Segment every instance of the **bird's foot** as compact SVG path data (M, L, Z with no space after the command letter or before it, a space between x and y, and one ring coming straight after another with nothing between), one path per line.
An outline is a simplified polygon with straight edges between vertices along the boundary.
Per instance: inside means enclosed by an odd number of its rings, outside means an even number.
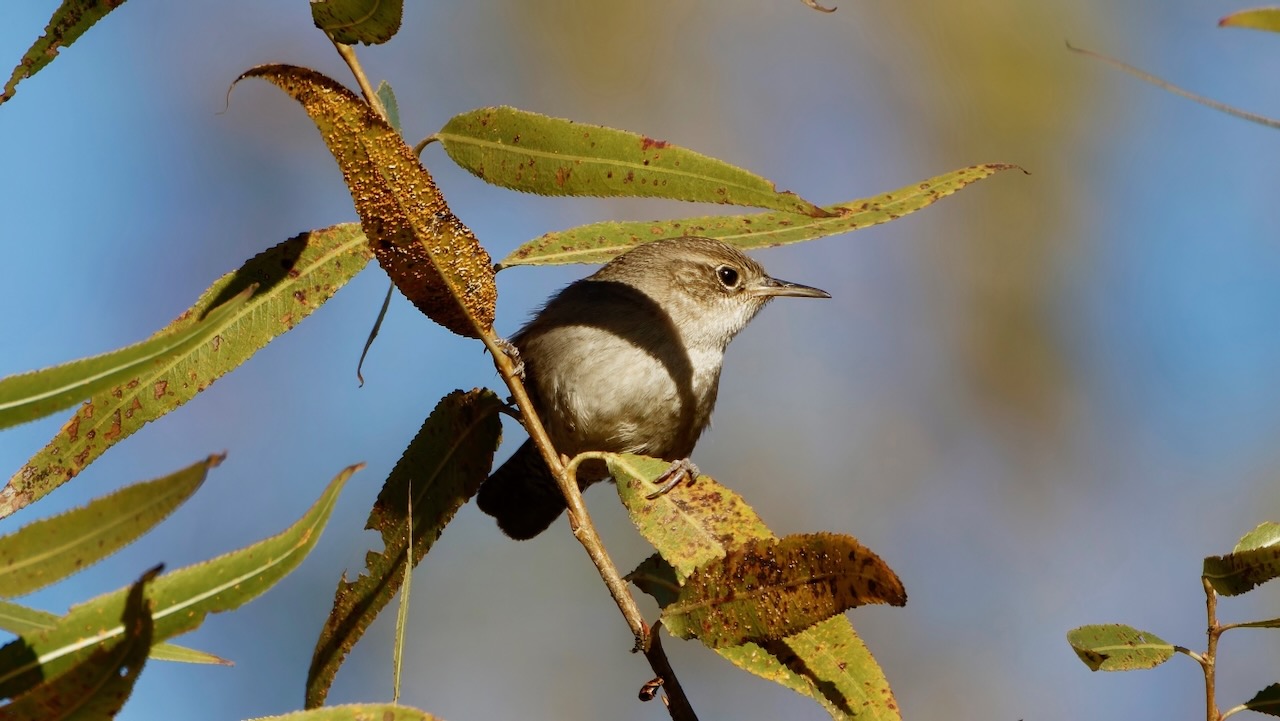
M503 352L507 356L511 359L514 365L512 373L523 381L525 378L525 365L520 355L518 348L510 341L504 338L496 338L496 344Z
M645 497L649 500L653 500L669 492L687 478L691 484L701 473L698 468L689 458L673 461L663 474L654 479L654 484L660 484L659 488Z

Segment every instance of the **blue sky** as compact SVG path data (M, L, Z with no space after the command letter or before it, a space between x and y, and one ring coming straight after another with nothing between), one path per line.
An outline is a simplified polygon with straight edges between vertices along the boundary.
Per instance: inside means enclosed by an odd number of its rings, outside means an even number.
M824 530L855 534L899 571L911 597L906 609L860 608L849 615L883 665L908 718L1164 718L1201 705L1197 669L1183 657L1151 673L1091 675L1065 645L1066 630L1090 622L1127 621L1195 649L1204 642L1199 559L1226 551L1257 522L1279 519L1277 429L1280 425L1279 133L1208 110L1066 51L1063 40L1112 53L1188 88L1275 117L1276 36L1214 27L1237 3L970 2L964 8L848 3L824 16L793 2L618 4L612 9L490 1L408 8L402 33L388 46L360 51L369 72L394 84L408 136L424 137L457 112L499 103L644 132L738 163L822 204L872 195L972 163L1016 161L1031 174L1005 173L885 227L757 254L774 275L832 291L828 303L775 303L730 347L714 426L694 456L702 469L740 491L778 533ZM348 78L302 4L127 4L0 106L0 131L7 140L0 196L10 239L0 281L0 374L15 373L121 346L145 337L184 310L213 279L296 232L356 218L337 169L302 110L266 83L242 83L225 106L227 84L251 64L289 61ZM387 282L371 267L311 318L179 411L142 431L1 531L224 450L230 455L188 506L127 551L27 601L52 611L116 587L160 560L173 569L258 540L292 523L344 465L363 460L315 554L278 588L236 613L214 617L181 641L234 659L234 669L150 664L122 718L241 719L299 708L306 665L341 572L356 573L375 538L360 529L382 480L437 399L449 391L499 382L477 344L444 333L398 297L357 389L354 364ZM415 577L405 700L445 717L650 718L661 711L633 701L648 668L628 652L629 633L563 522L544 538L516 545L471 506L463 510ZM466 176L436 147L423 156L453 208L496 257L540 233L596 220L705 214L703 205L520 197ZM734 670L694 643L667 644L696 708L706 717L825 718L817 705ZM336 680L333 701L389 699L391 623L378 621ZM1240 632L1222 647L1224 708L1272 682L1277 655L1269 638ZM540 301L586 267L503 271L497 329L510 334ZM606 487L587 494L610 549L624 568L648 555ZM14 61L40 32L55 3L19 3L0 11L0 45ZM0 434L0 466L15 470L61 426L57 416ZM1273 588L1222 604L1232 620L1276 615ZM509 426L503 455L523 437Z

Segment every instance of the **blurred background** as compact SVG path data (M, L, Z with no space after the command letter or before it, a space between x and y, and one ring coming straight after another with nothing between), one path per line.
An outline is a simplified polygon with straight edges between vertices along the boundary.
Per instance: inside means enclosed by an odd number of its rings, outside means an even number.
M1280 133L1200 107L1066 50L1064 41L1114 54L1185 87L1276 118L1280 37L1215 27L1218 17L1252 3L1176 0L923 3L839 1L839 12L824 16L793 0L609 2L475 0L408 4L401 33L388 45L359 51L370 77L393 82L410 142L434 132L454 113L496 103L647 133L739 164L823 205L872 195L974 163L1017 162L1032 174L1002 173L910 217L865 231L755 254L777 276L830 290L833 301L771 305L730 348L714 425L694 456L701 468L742 493L778 534L825 530L856 535L898 570L911 596L907 608L860 608L849 615L885 669L907 719L1198 718L1203 704L1199 669L1184 656L1147 673L1091 674L1065 643L1066 630L1086 623L1127 622L1196 649L1205 643L1201 557L1226 552L1257 522L1280 519L1280 322ZM350 78L302 3L129 3L84 36L0 109L4 154L0 205L9 238L0 270L0 376L106 351L144 338L182 312L212 280L299 231L356 219L340 173L302 109L267 82L242 83L226 107L226 87L246 67L289 61ZM157 561L176 569L274 534L297 518L341 467L364 460L312 557L268 595L178 641L233 659L234 669L150 663L121 718L239 719L301 708L306 667L341 573L357 574L376 535L360 530L383 479L438 398L453 389L500 383L481 347L431 324L398 295L357 388L355 364L388 282L374 264L322 309L185 407L139 432L43 502L0 524L0 532L223 450L230 454L191 503L126 552L24 602L52 611L118 587ZM535 542L513 543L468 504L414 576L404 701L455 721L506 717L656 719L665 712L634 697L651 672L564 520ZM455 168L437 145L423 155L451 206L497 258L540 233L602 219L645 219L705 214L708 206L523 196L488 186ZM702 718L825 719L814 702L734 669L695 641L666 646ZM332 703L390 699L392 613L385 613L353 653L329 695ZM1275 637L1240 631L1223 643L1219 675L1223 709L1277 680ZM589 268L516 268L499 274L498 331L510 335L545 297ZM586 495L615 560L626 570L649 554L606 486ZM57 2L6 3L0 14L0 57L13 64L40 33ZM58 430L67 413L0 434L0 469L16 470ZM1221 604L1226 621L1280 616L1274 587ZM524 437L509 423L501 459Z

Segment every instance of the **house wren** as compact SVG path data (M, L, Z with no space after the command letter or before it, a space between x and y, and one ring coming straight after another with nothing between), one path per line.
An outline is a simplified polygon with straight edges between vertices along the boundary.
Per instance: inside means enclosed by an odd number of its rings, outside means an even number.
M687 459L710 420L716 399L723 355L728 344L770 299L779 296L829 298L823 290L770 278L759 264L728 244L707 238L684 237L645 243L613 259L594 274L567 286L510 339L523 362L528 392L556 450L571 457L585 451L635 453L688 464ZM495 517L501 529L513 539L530 539L545 530L567 507L554 478L532 441L528 440L482 484L476 499L481 510ZM592 460L580 465L576 478L581 488L609 477L603 462Z

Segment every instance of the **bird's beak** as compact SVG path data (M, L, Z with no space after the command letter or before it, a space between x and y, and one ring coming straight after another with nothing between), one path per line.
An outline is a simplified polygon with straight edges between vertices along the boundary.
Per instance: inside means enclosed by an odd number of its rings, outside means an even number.
M831 294L817 288L776 279L766 276L758 285L750 289L752 295L767 297L784 296L797 297L830 298Z

